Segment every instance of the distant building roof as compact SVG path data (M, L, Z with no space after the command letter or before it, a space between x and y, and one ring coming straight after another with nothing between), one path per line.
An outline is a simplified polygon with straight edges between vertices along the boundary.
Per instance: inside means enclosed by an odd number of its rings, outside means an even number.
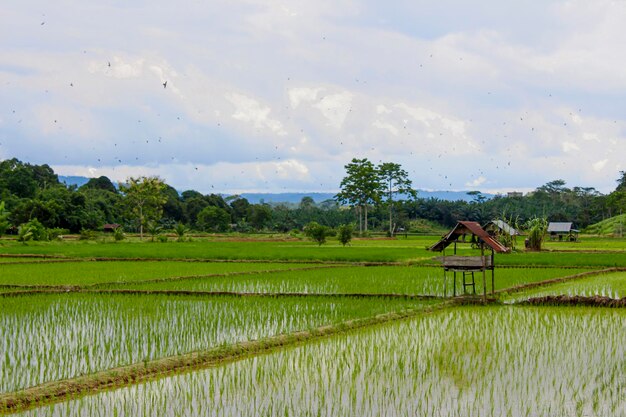
M578 230L572 228L573 223L571 222L550 222L547 229L548 233L561 233L578 232Z
M491 223L497 227L504 232L510 235L511 236L517 236L522 234L517 230L505 222L501 220L492 220L491 222L484 226L485 230Z
M487 233L477 222L465 221L459 221L457 224L447 235L443 236L441 240L428 249L432 251L441 251L454 242L459 240L461 236L469 233L474 235L481 239L486 245L492 248L495 252L502 253L509 252L508 248Z

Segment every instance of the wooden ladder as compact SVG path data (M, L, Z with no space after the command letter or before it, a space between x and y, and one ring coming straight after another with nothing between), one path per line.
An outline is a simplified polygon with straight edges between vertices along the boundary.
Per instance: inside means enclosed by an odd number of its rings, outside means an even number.
M464 293L467 294L467 288L471 286L472 292L475 296L476 292L475 287L475 282L474 271L462 271L463 279L463 285ZM465 277L471 277L471 281L467 281Z

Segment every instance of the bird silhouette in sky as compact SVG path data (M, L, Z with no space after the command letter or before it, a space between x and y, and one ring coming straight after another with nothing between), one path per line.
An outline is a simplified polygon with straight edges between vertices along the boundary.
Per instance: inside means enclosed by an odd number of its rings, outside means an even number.
M166 88L167 86L167 82L166 80L163 84L163 87Z

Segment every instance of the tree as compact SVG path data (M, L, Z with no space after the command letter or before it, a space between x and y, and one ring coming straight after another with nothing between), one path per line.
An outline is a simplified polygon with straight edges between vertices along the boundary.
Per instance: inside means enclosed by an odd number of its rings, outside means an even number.
M244 198L237 196L233 197L229 199L230 203L229 203L232 210L233 221L237 222L246 218L250 204L248 200Z
M366 158L362 159L358 159L354 158L350 163L344 166L346 170L346 175L341 182L340 186L341 190L335 197L337 201L343 204L348 204L357 208L359 221L359 232L363 233L363 223L366 232L368 227L367 213L368 205L377 202L379 198L379 191L381 187L379 176L373 163Z
M416 199L417 193L412 187L412 182L408 177L408 173L402 169L400 164L392 163L382 163L377 168L383 193L386 199L386 202L389 208L389 235L394 236L395 225L393 220L394 208L394 195L407 195Z
M262 204L249 205L247 218L251 225L258 230L260 230L267 225L272 218L272 211L270 207L266 205Z
M117 190L114 185L108 177L104 176L101 176L97 178L90 178L87 183L81 186L80 189L92 189L105 190L113 193L117 193Z
M313 208L315 207L315 202L313 198L309 196L303 196L299 204L299 208L302 210L309 211Z
M163 230L163 227L156 223L152 221L151 221L147 223L147 230L151 237L151 242L154 242L156 237L160 236Z
M197 222L199 227L206 231L222 232L227 231L231 221L230 213L221 208L213 206L206 206L198 215L198 220Z
M155 176L151 177L142 176L137 178L129 177L125 184L119 183L120 191L124 194L125 200L132 213L137 216L140 232L140 238L143 239L143 229L145 224L150 221L156 221L161 217L162 211L166 198L162 192L165 186L163 181L159 178Z
M319 246L326 242L326 237L333 235L332 230L326 226L321 225L316 222L311 222L305 226L304 231L305 235L311 239L317 242Z
M179 222L180 223L177 223L174 229L175 234L176 233L178 242L183 242L184 240L185 235L189 230L184 224Z
M5 210L5 202L3 201L1 202L0 203L0 237L5 233L8 228L10 224L9 223L8 218L10 214L9 212Z
M626 171L620 171L620 177L616 181L618 184L615 191L620 192L626 192Z
M353 224L343 224L338 227L337 232L337 237L340 242L345 247L352 239L352 237L354 226Z

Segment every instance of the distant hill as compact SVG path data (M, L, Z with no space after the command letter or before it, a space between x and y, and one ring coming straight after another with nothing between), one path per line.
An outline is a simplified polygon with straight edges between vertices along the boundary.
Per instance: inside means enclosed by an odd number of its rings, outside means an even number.
M626 213L621 215L615 216L604 220L589 226L582 231L587 234L608 235L622 235L626 234Z
M257 204L261 202L276 204L283 203L297 204L306 196L310 196L317 203L333 198L335 193L328 193L312 192L310 193L246 193L238 194L242 197L247 199L250 203ZM418 190L418 198L433 198L450 201L472 201L472 196L467 196L467 191L430 191ZM69 186L74 185L79 187L87 183L90 178L79 176L63 176L59 175L59 181ZM482 194L488 198L492 198L493 194Z
M299 203L303 197L310 196L317 203L333 198L335 193L317 193L313 192L311 193L244 193L239 195L250 202L256 204L262 201L266 203ZM450 201L471 201L474 197L467 195L467 191L430 191L418 190L418 198L433 198ZM482 194L487 198L492 198L494 194Z

